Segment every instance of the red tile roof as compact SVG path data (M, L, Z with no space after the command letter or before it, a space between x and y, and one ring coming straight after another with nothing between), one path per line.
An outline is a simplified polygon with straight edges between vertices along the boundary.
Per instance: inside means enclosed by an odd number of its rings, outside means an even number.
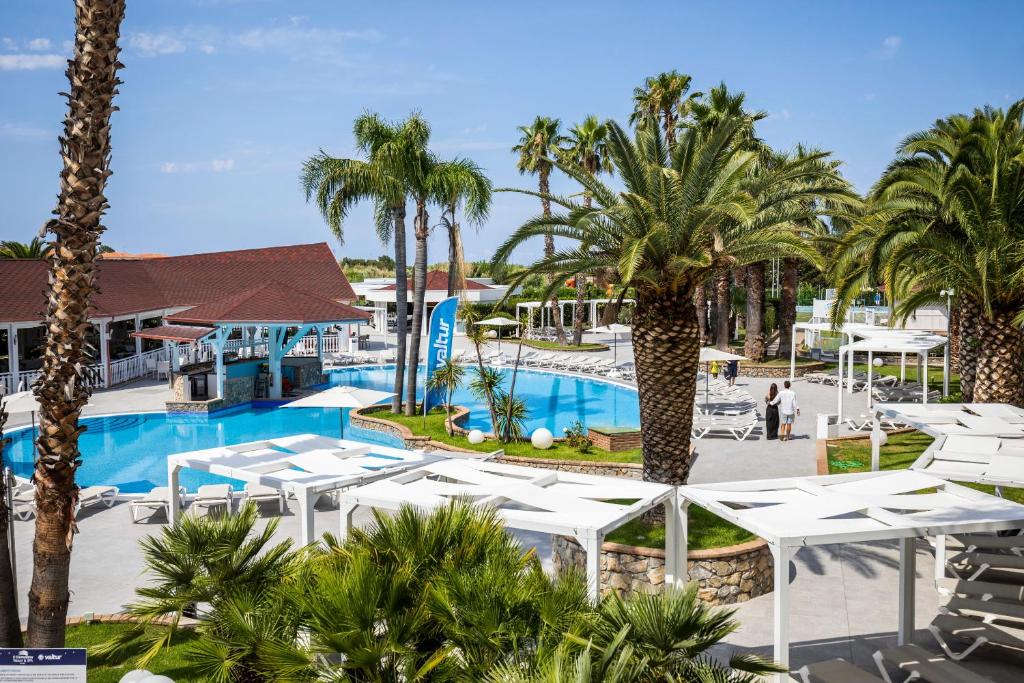
M198 326L168 325L158 325L160 326L145 329L138 332L132 333L132 336L148 339L159 340L166 340L183 342L194 341L202 338L216 331L215 328Z
M447 291L448 287L448 275L447 271L434 270L436 271L428 271L426 279L426 291ZM468 278L465 282L464 290L484 290L493 288ZM379 291L395 291L396 285L392 284L379 288ZM413 287L412 281L410 279L407 285L410 292Z
M223 299L203 304L164 318L169 323L179 323L209 325L219 323L270 323L295 324L369 321L369 313L295 288L279 282L270 282Z
M194 306L223 299L273 281L332 300L349 303L357 298L326 243L313 244L152 258L98 260L97 265L97 292L93 298L93 316L104 317L186 306ZM0 322L17 322L42 320L45 309L45 291L47 287L47 264L40 260L0 260Z

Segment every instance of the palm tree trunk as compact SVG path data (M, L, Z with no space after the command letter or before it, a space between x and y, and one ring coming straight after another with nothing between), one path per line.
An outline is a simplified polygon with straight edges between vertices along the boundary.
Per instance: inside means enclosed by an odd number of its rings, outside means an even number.
M119 81L118 39L125 8L125 0L76 0L76 31L74 53L66 71L69 80L68 111L60 144L63 164L56 216L45 226L53 236L54 249L50 259L50 282L46 315L47 331L41 377L35 390L40 402L38 456L35 472L37 514L33 550L33 576L29 595L28 644L32 647L63 647L69 597L68 584L77 494L75 472L80 462L78 418L91 393L83 371L90 360L86 344L89 311L94 284L94 260L102 227L101 218L108 205L103 191L110 172L110 119Z
M557 293L551 296L551 316L557 342L561 345L566 345L566 336L562 321L561 310ZM549 168L545 167L540 170L539 177L539 189L541 193L546 195L550 192L549 183ZM544 236L544 253L547 258L554 254L555 248L553 235L549 233ZM542 198L542 211L544 216L551 216L550 201ZM555 276L549 274L548 283L553 282Z
M960 345L961 335L961 308L958 300L952 304L947 312L949 319L949 339L948 339L950 359L950 367L953 372L959 372Z
M782 272L780 286L779 311L779 345L776 355L779 358L789 357L792 341L792 327L796 320L796 301L798 281L798 262L796 258L783 258L782 263Z
M700 347L696 308L688 304L692 299L692 291L682 296L660 296L647 291L638 291L632 334L639 397L643 452L643 476L645 480L675 485L686 484L691 465L690 445L697 372Z
M459 226L455 221L455 209L449 207L450 221L448 225L449 249L448 280L447 296L454 296L461 287L462 262L461 251L461 239Z
M765 266L764 261L748 265L747 273L746 328L744 350L744 356L755 362L763 362L765 353L764 314L765 310Z
M957 357L960 375L961 394L963 402L973 402L974 400L980 342L978 336L978 321L983 315L981 304L975 298L968 295L961 295L959 299L959 341Z
M406 231L405 224L406 210L404 204L392 209L394 228L396 288L396 364L393 391L395 395L392 400L392 414L398 414L402 413L402 400L404 385L405 356L407 349L407 314L408 310L407 291L408 276L407 271L406 240Z
M579 346L582 342L583 327L585 308L586 282L583 274L577 274L575 277L576 297L573 318L573 326L572 345Z
M976 381L973 392L973 401L980 403L1006 403L1024 407L1024 332L1013 322L1014 314L1007 310L993 311L992 319L983 315L977 319L978 336L981 342L977 362Z
M415 415L416 407L417 377L420 343L423 326L423 315L425 303L425 288L427 261L428 218L425 199L418 199L414 230L416 243L413 280L414 290L413 319L408 350L405 415L410 416Z
M730 275L728 269L720 268L715 273L714 285L715 295L716 321L715 338L716 348L723 350L729 350L731 301L730 294Z
M702 346L707 344L710 339L707 302L707 293L703 283L696 287L694 294L694 304L698 321L700 343Z
M495 438L499 438L497 422L497 416L492 394L488 391L485 396L487 404L492 427L492 433ZM482 361L481 349L480 344L474 341L476 351L479 375L482 379L485 374L485 367Z
M18 606L18 597L15 592L13 569L11 561L11 549L8 542L8 530L11 523L11 512L7 505L7 478L5 474L6 464L2 453L8 441L2 437L7 418L2 401L0 401L0 647L22 647L23 643Z
M515 394L516 383L523 345L521 342L518 346L510 387L506 404L507 409L505 427L506 425L506 433L503 440L506 443L511 440L511 430L513 407L513 401Z

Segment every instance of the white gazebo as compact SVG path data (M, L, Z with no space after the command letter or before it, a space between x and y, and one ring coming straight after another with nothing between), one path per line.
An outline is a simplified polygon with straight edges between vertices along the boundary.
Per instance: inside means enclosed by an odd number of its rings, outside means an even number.
M427 511L446 504L453 499L467 497L477 504L494 507L509 528L575 537L586 552L586 572L590 593L595 599L599 596L601 547L607 533L659 505L664 505L666 512L666 584L675 583L685 574L685 524L680 523L676 510L674 488L668 485L626 479L548 470L476 460L441 460L371 483L344 491L340 500L343 515L350 527L352 512L360 505L394 511L407 504Z
M798 329L804 331L806 336L818 335L828 332L838 333L845 338L847 344L852 344L858 337L863 338L878 333L882 333L890 330L890 328L868 324L847 322L835 327L830 323L816 322L796 322L792 327L790 357L790 381L795 381L797 345L796 341ZM849 373L853 373L853 360L852 355L849 360Z
M858 341L841 346L839 350L838 377L838 400L837 413L842 421L844 385L847 393L853 393L854 384L852 380L853 356L856 352L866 353L868 366L867 381L868 406L872 405L872 384L874 372L873 359L875 354L887 353L892 354L899 353L901 357L901 381L905 381L905 360L909 353L918 356L918 375L922 388L921 402L925 405L928 401L928 355L936 348L943 348L943 396L947 396L949 392L950 361L948 339L938 335L892 331L884 333L874 334ZM844 379L844 354L850 360L849 369Z
M300 509L301 543L308 544L314 537L314 503L322 495L369 482L440 460L442 456L354 441L333 439L313 434L301 434L181 453L168 456L168 483L171 499L168 509L171 523L179 517L179 475L182 468L189 468L274 488L294 496Z
M774 659L788 669L790 640L789 619L789 563L796 551L805 546L896 540L899 544L899 589L897 638L900 645L909 643L914 631L916 552L916 538L1024 528L1024 506L922 473L904 470L680 486L677 490L681 507L678 525L686 529L686 507L693 503L759 536L771 546L774 563Z

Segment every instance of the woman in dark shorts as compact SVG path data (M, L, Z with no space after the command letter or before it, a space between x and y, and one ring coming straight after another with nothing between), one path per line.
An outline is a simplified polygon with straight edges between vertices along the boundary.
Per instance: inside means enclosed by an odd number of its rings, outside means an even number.
M778 394L777 383L771 383L768 394L765 398L767 404L765 413L766 431L766 439L773 440L777 439L779 430L780 423L779 408L777 404L773 405L772 402Z

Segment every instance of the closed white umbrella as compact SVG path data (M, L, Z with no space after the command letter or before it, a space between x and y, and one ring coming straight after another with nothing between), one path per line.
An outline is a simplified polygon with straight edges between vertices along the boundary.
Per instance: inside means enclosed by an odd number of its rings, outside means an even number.
M359 408L371 406L393 397L395 393L360 388L349 386L337 386L296 400L280 406L286 408L338 408L342 410L341 421L341 436L344 437L344 410L350 408Z
M717 349L713 347L701 347L699 361L708 364L714 361L731 361L748 360L746 357ZM707 407L709 400L709 368L706 368L706 378L705 407Z
M614 323L609 325L592 328L587 333L600 334L613 334L613 359L617 364L617 343L618 335L631 333L631 326Z
M483 326L502 327L513 326L518 327L520 323L518 321L502 316L488 318L475 324ZM498 334L499 352L501 348L501 338L500 333Z

